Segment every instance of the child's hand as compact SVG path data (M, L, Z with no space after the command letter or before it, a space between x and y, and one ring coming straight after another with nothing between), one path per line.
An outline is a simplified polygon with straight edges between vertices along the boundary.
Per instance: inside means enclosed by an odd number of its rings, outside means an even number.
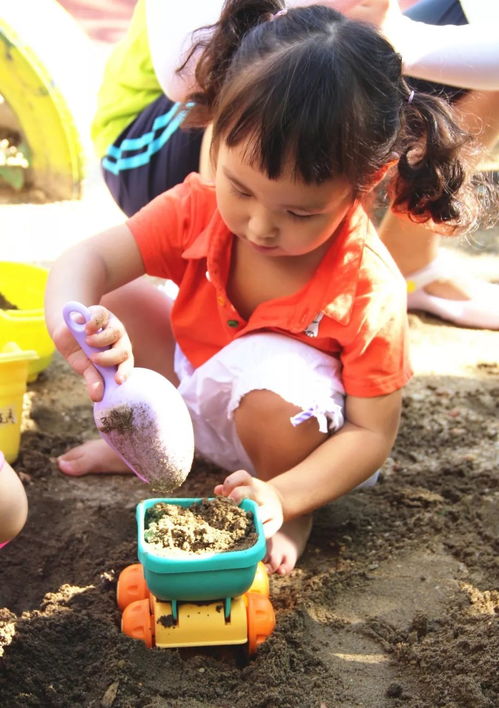
M278 493L271 484L258 479L243 470L239 470L227 476L222 484L215 486L214 491L215 495L228 497L238 504L245 498L253 499L259 506L260 518L263 524L265 537L269 538L277 532L283 523L283 508L281 499Z
M101 376L92 364L94 363L102 367L117 366L116 379L117 383L123 383L132 371L133 365L133 357L131 343L123 324L108 310L101 306L90 306L91 319L86 323L85 328L88 344L93 347L108 347L104 351L96 353L89 358L81 349L66 325L62 323L53 333L53 340L58 350L66 359L72 368L85 379L88 393L92 401L96 402L101 400L103 395L103 384Z

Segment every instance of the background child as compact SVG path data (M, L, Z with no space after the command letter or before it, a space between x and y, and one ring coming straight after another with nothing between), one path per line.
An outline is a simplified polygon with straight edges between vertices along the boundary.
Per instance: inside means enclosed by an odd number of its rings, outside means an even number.
M154 197L183 180L194 169L205 177L210 173L206 157L210 134L198 128L185 129L184 112L178 110L179 104L195 86L194 71L197 54L178 73L192 42L192 33L196 27L217 22L224 0L186 0L175 7L160 0L138 0L128 34L112 53L102 83L92 131L97 152L102 161L104 179L120 207L129 217ZM445 98L455 104L466 127L478 134L483 148L492 148L499 138L499 45L497 41L498 5L484 0L443 0L401 1L400 6L411 8L402 16L397 0L323 0L320 4L332 7L350 17L380 25L384 34L401 55L411 88ZM441 240L438 233L389 209L379 229L379 234L407 281L408 309L430 312L447 321L466 327L499 328L499 286L474 277L449 255L449 250L439 247ZM311 5L315 0L287 0L286 7Z
M405 284L360 204L393 164L398 166L391 182L395 207L421 220L464 227L474 216L474 196L460 152L467 139L452 120L448 107L436 98L410 92L401 75L400 58L376 31L319 5L280 13L281 3L269 0L234 0L228 4L198 63L195 105L187 117L191 125L213 124L212 153L216 185L204 184L196 173L158 197L124 224L97 235L68 250L55 264L50 274L46 299L47 324L59 350L85 379L92 400L102 397L102 380L66 328L61 315L64 302L76 299L91 307L93 315L86 328L89 345L111 347L91 358L100 365L118 366L117 381L125 379L135 361L175 380L191 412L198 452L232 473L215 491L238 499L249 494L259 502L268 540L267 568L283 575L292 569L310 534L311 511L363 484L371 484L390 450L397 431L402 388L411 375L407 352ZM124 470L112 451L102 440L86 443L59 459L60 469L68 474ZM180 288L172 310L164 294L139 278L144 272L173 280Z
M26 494L22 483L18 476L11 466L5 460L3 453L0 450L0 548L14 538L22 529L25 524L27 518L28 508Z

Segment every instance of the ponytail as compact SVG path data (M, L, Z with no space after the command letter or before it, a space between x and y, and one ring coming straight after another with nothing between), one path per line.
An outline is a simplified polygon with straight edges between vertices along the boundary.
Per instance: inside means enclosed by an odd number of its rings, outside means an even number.
M195 77L198 90L190 95L188 100L195 105L189 112L187 124L191 127L205 127L212 118L212 109L219 95L235 53L240 47L243 36L258 25L271 19L285 4L279 0L226 0L218 23L209 27L200 28L199 32L204 32L208 29L212 30L209 40L196 40L185 62L178 70L179 73L188 64L195 53L202 52L196 67Z
M395 155L399 155L397 171L390 184L393 209L419 222L432 222L449 233L467 231L478 225L477 215L498 199L484 179L480 190L472 179L477 164L471 136L458 125L452 107L439 98L421 93L411 93L402 75L401 58L372 26L347 19L343 14L321 4L292 8L280 16L283 0L225 0L220 21L209 29L212 35L200 34L186 62L200 53L195 76L199 88L189 96L189 110L184 124L189 127L203 127L213 120L213 155L222 138L230 148L247 141L247 160L275 180L290 163L295 176L308 184L319 184L340 174L348 179L356 198L369 191Z
M446 231L453 233L471 230L478 225L478 213L495 201L492 186L483 179L473 177L476 166L478 149L471 135L460 127L452 107L441 99L427 94L415 92L403 104L401 114L401 127L397 144L399 154L398 173L394 181L394 199L392 207L395 212L406 213L416 222L432 221L436 225L447 225ZM478 180L482 182L481 189L477 184Z

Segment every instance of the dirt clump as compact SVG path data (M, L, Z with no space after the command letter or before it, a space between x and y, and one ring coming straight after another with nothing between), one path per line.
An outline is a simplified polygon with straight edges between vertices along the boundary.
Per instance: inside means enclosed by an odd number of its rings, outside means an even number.
M0 294L0 309L3 310L17 310L18 308L15 304L11 303L1 292Z
M218 497L213 499L203 499L186 507L170 503L158 502L146 511L144 537L149 546L160 555L168 555L180 551L186 554L200 555L244 550L254 545L257 539L252 513L241 508L227 498Z

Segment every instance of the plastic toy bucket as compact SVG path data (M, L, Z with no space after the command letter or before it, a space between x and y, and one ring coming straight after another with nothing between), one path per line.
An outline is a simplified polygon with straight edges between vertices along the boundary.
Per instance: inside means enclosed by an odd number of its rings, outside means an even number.
M47 269L29 264L2 261L0 265L0 293L6 300L15 305L17 309L0 309L0 349L9 342L14 342L24 351L34 350L39 357L29 362L28 375L28 381L33 381L41 371L49 365L54 351L54 345L45 326L44 313L44 295L48 273Z
M23 402L23 396L26 390L29 363L38 358L35 351L22 351L15 343L10 343L0 348L0 449L9 463L14 462L19 452Z
M142 501L137 506L136 515L138 527L138 557L143 567L147 587L160 600L208 601L226 597L234 597L247 591L251 585L256 574L258 562L266 555L266 544L262 525L257 512L258 506L253 500L245 499L239 505L244 509L252 512L257 538L256 543L249 548L239 551L227 552L184 559L163 557L150 551L144 539L145 517L147 509L159 502L187 507L201 500L197 498L155 498Z

